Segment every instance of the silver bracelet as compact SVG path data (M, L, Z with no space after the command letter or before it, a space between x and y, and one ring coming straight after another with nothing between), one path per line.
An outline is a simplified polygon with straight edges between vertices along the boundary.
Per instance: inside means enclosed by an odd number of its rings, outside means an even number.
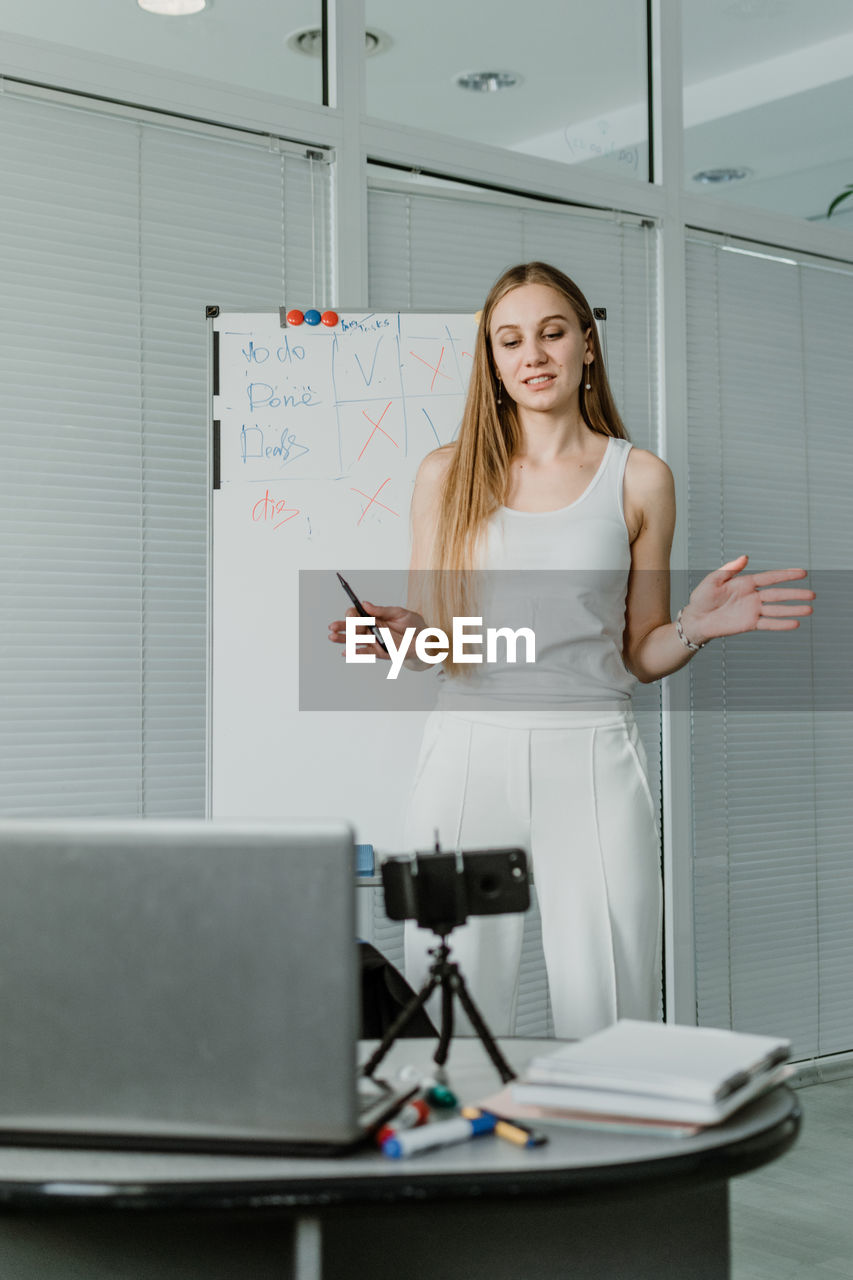
M694 642L687 638L683 630L682 615L684 610L682 606L678 613L675 621L676 631L679 639L684 646L692 652L697 652L704 647L704 642L700 644Z

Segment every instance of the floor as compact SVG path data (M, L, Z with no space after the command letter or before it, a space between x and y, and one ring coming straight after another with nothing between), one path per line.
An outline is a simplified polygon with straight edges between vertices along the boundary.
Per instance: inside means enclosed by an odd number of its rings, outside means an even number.
M853 1077L797 1089L803 1116L799 1138L788 1154L766 1167L731 1182L732 1280L853 1280Z

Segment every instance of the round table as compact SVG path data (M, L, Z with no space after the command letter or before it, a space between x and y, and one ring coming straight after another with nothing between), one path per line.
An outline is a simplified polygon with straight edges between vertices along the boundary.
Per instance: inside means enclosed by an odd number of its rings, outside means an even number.
M20 1280L190 1280L283 1280L369 1280L465 1280L482 1275L492 1280L565 1280L565 1276L713 1280L728 1276L728 1180L783 1155L796 1138L800 1115L796 1096L783 1086L750 1104L726 1123L689 1138L622 1134L550 1125L548 1145L526 1150L491 1136L396 1162L372 1148L341 1158L245 1157L15 1146L0 1148L0 1274ZM475 1101L500 1087L479 1041L457 1039L450 1050L449 1081L462 1100ZM435 1041L406 1040L395 1045L386 1063L390 1075L405 1065L428 1066ZM502 1040L501 1048L516 1069L553 1042Z

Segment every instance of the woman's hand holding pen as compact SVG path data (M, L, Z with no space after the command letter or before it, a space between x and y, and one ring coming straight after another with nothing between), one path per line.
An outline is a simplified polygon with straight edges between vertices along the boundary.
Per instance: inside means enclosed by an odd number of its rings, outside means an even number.
M378 626L389 629L395 646L399 647L403 640L408 629L415 628L415 635L427 626L423 615L400 606L378 606L364 599L362 603L369 616L374 617ZM389 653L380 646L376 640L366 638L357 644L356 651L360 654L374 654L377 658L389 660ZM329 640L333 643L345 645L345 620L336 620L329 624ZM415 670L428 670L428 664L422 663L414 654L414 635L408 649L409 654L404 664L407 668ZM349 608L345 617L358 618L359 614L355 608Z
M793 630L799 627L798 617L810 615L814 610L809 603L791 603L815 599L815 592L809 589L775 585L803 579L807 576L807 570L795 568L747 574L742 572L748 563L748 556L742 555L705 577L695 588L682 612L682 624L685 635L698 646L714 638L756 630Z

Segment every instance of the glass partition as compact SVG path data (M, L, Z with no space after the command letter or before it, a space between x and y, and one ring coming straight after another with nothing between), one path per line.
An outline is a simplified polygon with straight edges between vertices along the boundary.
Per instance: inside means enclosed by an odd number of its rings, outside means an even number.
M208 0L199 11L170 16L153 9L200 5L202 0L88 0L84 4L61 0L0 0L0 32L32 39L48 39L54 45L127 62L163 73L202 79L232 88L249 89L314 103L322 103L322 0Z
M691 192L819 221L825 220L830 203L853 182L853 5L844 0L683 0L683 51L686 181ZM853 227L853 196L840 204L831 222Z
M495 0L487 6L435 0L428 7L401 5L393 0L367 0L367 114L378 118L566 163L623 178L648 179L647 49L645 0L597 0L596 4L570 5L564 0L541 0L526 9L505 0Z

